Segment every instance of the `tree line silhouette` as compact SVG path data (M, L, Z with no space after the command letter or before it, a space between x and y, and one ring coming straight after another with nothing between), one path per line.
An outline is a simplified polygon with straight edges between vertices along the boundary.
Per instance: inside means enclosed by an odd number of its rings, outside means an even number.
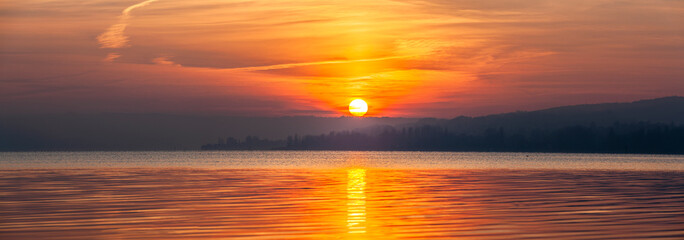
M427 125L401 128L387 127L376 133L370 133L358 131L344 131L318 135L288 136L286 140L271 140L250 136L243 141L232 138L222 139L216 144L208 144L201 147L205 150L368 150L442 151L545 152L602 153L649 153L680 154L684 153L684 125L645 122L631 123L615 123L607 126L587 125L575 125L553 129L524 129L488 128L479 133L466 133L451 131L447 128L434 125Z

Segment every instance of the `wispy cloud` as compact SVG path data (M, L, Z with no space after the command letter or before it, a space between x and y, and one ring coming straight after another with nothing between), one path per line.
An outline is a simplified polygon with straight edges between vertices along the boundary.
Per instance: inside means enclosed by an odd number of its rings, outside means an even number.
M117 53L110 53L102 60L105 62L112 62L116 59L120 57L121 55Z
M152 62L158 65L164 65L180 67L181 65L176 63L172 61L167 57L159 57L152 59Z
M413 56L389 56L391 57L369 58L365 59L345 60L318 61L314 62L292 63L261 66L248 67L232 68L227 68L224 70L256 71L274 70L291 68L300 67L320 65L353 63L380 61L396 59L408 58Z
M99 43L101 48L111 48L113 49L127 47L128 45L128 37L124 33L131 15L131 13L134 9L146 6L153 2L157 1L159 0L148 0L143 2L130 6L122 11L122 12L117 23L111 26L103 33L97 37Z

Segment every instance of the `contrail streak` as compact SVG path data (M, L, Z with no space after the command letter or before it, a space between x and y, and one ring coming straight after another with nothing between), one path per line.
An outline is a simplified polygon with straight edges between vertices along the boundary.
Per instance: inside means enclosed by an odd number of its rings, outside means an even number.
M347 60L343 60L321 61L313 62L295 63L281 64L262 66L247 67L233 68L224 68L224 70L228 70L251 71L260 71L271 70L284 69L298 67L318 65L337 64L365 62L379 61L395 59L407 58L412 56L393 56L391 57L371 58L367 59Z
M101 48L120 48L128 46L128 37L123 34L126 28L131 15L130 14L134 9L146 6L153 2L157 1L159 0L148 0L131 6L127 7L129 8L124 9L119 17L119 21L115 24L109 27L107 31L98 36L97 39L99 43Z

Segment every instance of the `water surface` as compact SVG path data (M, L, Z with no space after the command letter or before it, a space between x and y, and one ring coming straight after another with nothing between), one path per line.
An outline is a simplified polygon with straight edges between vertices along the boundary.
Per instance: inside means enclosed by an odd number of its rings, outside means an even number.
M549 169L572 170L578 169L613 170L671 170L684 171L684 155L596 154L519 153L446 152L355 151L185 151L174 152L12 152L0 153L0 169L71 168L130 168L134 167L171 168L247 169L252 168L265 169L329 169L353 167L395 169Z
M92 152L88 153L0 153L0 238L7 239L478 239L684 239L684 157L671 155L520 154L514 153L334 152Z

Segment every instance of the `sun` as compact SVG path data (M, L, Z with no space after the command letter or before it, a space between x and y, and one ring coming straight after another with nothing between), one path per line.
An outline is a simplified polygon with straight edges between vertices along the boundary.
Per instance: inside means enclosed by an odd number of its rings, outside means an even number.
M352 101L351 101L349 105L349 111L353 116L357 116L359 117L363 116L367 113L368 109L368 105L367 104L364 100L360 99L356 99Z

